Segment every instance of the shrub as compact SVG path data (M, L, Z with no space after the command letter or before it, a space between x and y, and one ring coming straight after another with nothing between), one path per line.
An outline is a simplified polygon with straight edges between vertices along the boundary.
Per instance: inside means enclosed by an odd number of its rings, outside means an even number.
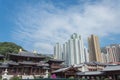
M11 80L20 80L22 78L15 76L11 78L9 79Z
M104 80L109 80L109 78L105 78Z
M72 76L70 77L68 78L70 79L74 79L74 77Z

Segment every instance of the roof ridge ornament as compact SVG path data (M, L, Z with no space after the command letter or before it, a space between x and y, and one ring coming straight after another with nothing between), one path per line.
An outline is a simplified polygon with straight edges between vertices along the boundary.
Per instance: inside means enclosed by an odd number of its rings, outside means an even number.
M24 51L20 48L19 51L20 52Z
M37 51L35 50L32 51L34 52L32 53L37 54Z

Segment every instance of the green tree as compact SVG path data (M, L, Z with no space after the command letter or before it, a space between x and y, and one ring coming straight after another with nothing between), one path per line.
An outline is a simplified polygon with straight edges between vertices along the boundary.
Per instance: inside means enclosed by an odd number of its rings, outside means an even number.
M19 49L25 50L22 48L22 47L14 43L10 42L0 42L0 54L5 55L8 53L18 53Z

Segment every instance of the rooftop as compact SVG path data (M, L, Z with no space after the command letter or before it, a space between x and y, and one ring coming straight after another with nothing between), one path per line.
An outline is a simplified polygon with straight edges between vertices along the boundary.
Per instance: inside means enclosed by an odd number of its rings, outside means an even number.
M0 57L4 58L3 57L5 56L0 54Z
M77 72L77 75L99 75L104 73L100 71L88 71L86 72Z
M11 53L7 54L9 55L18 56L27 57L40 58L46 58L43 56L39 56L38 54L30 52L20 51L22 52L17 53L19 54Z
M106 67L102 70L105 71L118 71L119 70L120 72L120 65L111 65Z
M46 63L53 63L51 62L60 63L65 62L62 60L55 59L51 59Z

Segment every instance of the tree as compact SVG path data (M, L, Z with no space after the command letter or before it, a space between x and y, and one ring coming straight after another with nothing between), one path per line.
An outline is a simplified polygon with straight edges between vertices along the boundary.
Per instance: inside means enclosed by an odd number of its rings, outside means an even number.
M22 47L12 42L0 42L0 54L5 55L8 53L18 53L19 52L19 48L20 49L24 50Z

